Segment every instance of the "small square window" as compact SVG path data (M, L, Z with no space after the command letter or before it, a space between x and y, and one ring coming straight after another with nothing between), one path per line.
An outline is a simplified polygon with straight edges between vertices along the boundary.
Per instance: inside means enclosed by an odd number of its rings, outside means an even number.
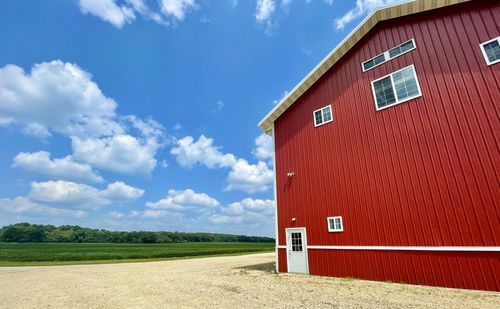
M500 62L500 37L497 37L497 38L481 44L481 49L487 65L491 65Z
M332 112L331 105L327 105L329 106L324 107L313 112L314 120L314 126L316 127L327 123L333 121L333 116Z
M419 85L414 66L411 65L372 82L372 88L377 111L421 96L420 86Z
M334 217L328 217L327 219L328 227L328 231L331 232L342 232L344 231L343 226L343 221L341 216L336 216Z

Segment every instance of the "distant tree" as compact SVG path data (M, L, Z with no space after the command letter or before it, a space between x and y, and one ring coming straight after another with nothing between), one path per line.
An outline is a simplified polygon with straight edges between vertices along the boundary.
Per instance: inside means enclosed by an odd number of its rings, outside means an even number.
M119 231L115 232L102 229L93 229L77 226L65 225L57 227L50 225L40 225L25 223L18 223L0 228L0 241L5 242L43 242L74 243L170 243L193 242L274 242L274 238L251 236L225 234L203 233L160 232L135 231L133 232L127 232Z

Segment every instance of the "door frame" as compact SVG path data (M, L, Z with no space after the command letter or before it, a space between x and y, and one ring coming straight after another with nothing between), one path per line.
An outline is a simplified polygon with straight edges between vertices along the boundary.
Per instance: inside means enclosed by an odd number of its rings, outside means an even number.
M289 243L289 239L288 235L289 231L291 232L295 231L299 231L303 232L304 237L303 242L303 251L305 255L306 265L306 273L304 274L309 274L308 252L307 241L307 235L306 228L304 227L295 227L293 228L287 228L285 229L286 243L286 247L287 267L287 272L290 273L289 270L290 266L289 261L289 244L291 247L291 243Z

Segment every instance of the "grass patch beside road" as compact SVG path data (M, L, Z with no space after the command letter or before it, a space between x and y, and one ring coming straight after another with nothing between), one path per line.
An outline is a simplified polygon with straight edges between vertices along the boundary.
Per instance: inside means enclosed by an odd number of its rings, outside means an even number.
M68 243L0 243L0 266L24 266L49 265L94 264L124 262L138 262L197 257L205 256L230 255L265 252L271 252L274 248L274 243L259 243L227 242L218 243L212 242L198 242L194 243L141 244L92 244L86 243L82 244Z

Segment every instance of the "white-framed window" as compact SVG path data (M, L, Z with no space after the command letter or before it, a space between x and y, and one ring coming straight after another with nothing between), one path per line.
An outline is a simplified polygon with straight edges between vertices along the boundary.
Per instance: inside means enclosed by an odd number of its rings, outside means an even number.
M486 42L480 44L480 47L483 55L488 66L500 62L500 36L498 37L493 39Z
M411 65L376 80L372 81L372 88L376 109L378 111L416 98L422 96L421 91L414 65Z
M386 62L402 55L416 49L416 44L414 39L411 39L403 43L368 60L362 63L363 72L370 70Z
M344 230L343 225L343 221L341 216L336 216L332 217L328 217L327 219L328 229L329 232L343 232Z
M329 105L317 110L316 109L313 113L314 125L316 127L330 122L333 121L333 117L331 105Z

